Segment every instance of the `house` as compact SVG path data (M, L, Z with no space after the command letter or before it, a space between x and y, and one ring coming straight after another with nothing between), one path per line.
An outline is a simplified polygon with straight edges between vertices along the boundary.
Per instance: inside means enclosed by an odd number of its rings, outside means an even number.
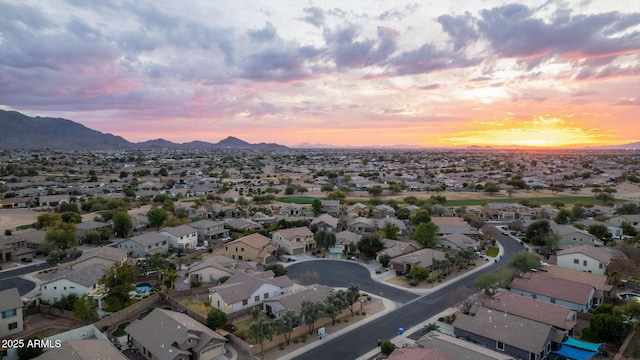
M361 203L357 203L347 207L346 212L350 217L362 217L362 216L367 214L368 210L367 206Z
M78 238L83 240L88 233L93 232L99 231L102 229L106 229L109 231L111 228L111 224L102 222L91 221L87 221L76 224Z
M588 272L600 275L605 275L607 268L615 254L611 251L602 247L597 248L587 245L583 245L581 246L574 246L558 252L556 256L557 265L564 268Z
M162 234L154 231L146 232L127 239L122 239L115 244L115 247L124 251L125 251L133 257L142 258L158 253L165 253L169 251L169 240L168 236Z
M59 270L51 274L42 274L39 278L43 281L40 287L41 293L41 300L51 305L55 304L64 296L74 294L80 297L85 294L97 301L98 309L102 308L101 300L104 295L103 286L99 283L102 277L109 269L105 264L95 263L78 269L70 268Z
M362 235L366 234L370 234L374 233L377 229L373 219L361 217L357 217L349 221L347 225L347 230L348 230L354 233Z
M187 277L192 281L215 283L219 282L220 279L226 277L230 277L237 271L242 271L251 273L255 272L256 264L240 260L234 260L225 256L217 255L205 260L194 263L187 269Z
M517 277L512 280L510 291L515 294L525 296L563 306L582 312L588 312L594 305L595 288L591 285L568 280L545 276L540 273L527 273L522 277Z
M638 231L640 231L640 214L625 214L623 215L617 215L613 216L605 221L606 224L621 228L623 223L628 223Z
M305 287L299 288L290 292L266 299L263 299L262 308L267 314L271 314L277 317L286 310L292 310L299 314L300 314L302 306L301 305L304 300L313 302L324 301L333 289L330 287L318 284L314 284Z
M28 228L30 229L26 229L14 232L12 236L23 239L27 248L34 249L38 249L40 245L44 243L46 239L47 232L43 230L37 230L33 228Z
M224 255L229 258L236 260L253 261L264 264L274 255L276 248L271 245L271 240L268 238L258 233L256 233L237 239L226 244Z
M1 315L0 322L0 338L4 338L23 331L23 303L17 288L12 288L0 291L0 311Z
M249 219L239 218L237 219L230 219L225 221L225 224L232 229L236 229L239 231L255 231L263 229L263 225Z
M242 272L237 272L232 276L223 284L213 287L209 289L209 302L213 308L217 308L228 314L249 309L255 306L261 305L263 301L291 291L293 283L286 275L278 277L273 277L273 271L259 274L250 274Z
M417 339L415 345L421 348L436 349L452 360L462 359L485 360L516 360L515 357L494 350L490 350L478 344L474 344L459 338L436 331L432 331Z
M570 335L577 323L577 310L559 305L523 296L508 292L499 292L490 298L482 301L481 306L506 314L511 314L549 325L566 333L566 335Z
M477 248L481 245L479 241L463 234L455 233L446 235L440 237L440 244L443 248L456 249Z
M336 234L336 245L347 245L351 243L357 244L359 241L361 237L361 235L346 230L340 232Z
M228 239L229 237L229 230L224 227L224 222L220 221L202 220L201 220L187 224L197 231L197 236L199 241L210 241Z
M99 247L89 250L84 251L80 257L74 261L67 263L58 264L58 270L65 269L65 268L80 269L93 264L101 264L108 268L112 267L114 265L122 265L127 259L127 253L123 250L107 246Z
M23 239L17 237L0 235L0 262L7 262L20 260L21 258L26 257L32 258L34 255L34 249L26 247L26 241Z
M479 238L479 231L475 228L471 227L466 221L459 217L432 217L431 222L438 226L438 235L441 236L452 234L462 234L474 238Z
M10 198L5 198L0 200L0 208L24 208L28 207L28 203L32 200L30 198L26 197L8 197Z
M375 222L377 229L380 230L384 229L385 225L389 223L396 226L398 230L396 235L401 237L405 235L407 231L407 227L403 221L396 218L383 218L376 221Z
M185 314L164 309L156 308L143 318L131 323L126 329L128 337L133 344L146 359L153 360L159 359L166 360L214 359L225 354L226 350L225 346L226 338Z
M338 227L338 219L328 214L322 214L312 220L310 225L317 228L317 230L321 230L329 232L336 232Z
M292 203L284 205L280 208L280 214L284 216L285 218L292 217L298 217L303 216L304 212L302 206L298 204Z
M395 209L393 207L386 205L382 204L374 207L372 211L373 215L374 218L381 219L387 217L395 217L396 213Z
M281 229L272 232L272 243L279 248L283 248L286 254L295 255L314 250L316 245L313 232L307 227L295 227L297 228Z
M187 249L195 249L197 245L198 236L197 235L197 231L193 228L187 225L181 225L174 227L166 227L161 230L160 234L167 236L169 240L169 244L170 248Z
M331 216L336 216L340 215L340 201L338 200L321 200L321 211L326 214L333 215Z
M108 339L83 339L81 340L74 340L62 341L59 347L52 347L47 350L41 355L35 358L37 360L61 360L59 359L72 360L99 359L120 360L128 360Z
M411 253L423 248L423 246L416 242L410 242L402 241L387 239L382 240L384 247L384 249L376 253L376 259L379 259L380 256L386 255L393 258L406 254Z
M548 265L539 269L541 275L573 281L591 285L595 288L596 291L594 297L594 305L600 305L599 299L603 299L603 294L609 294L614 287L608 283L607 275L603 275L565 268L555 265Z
M68 195L44 195L39 197L39 206L44 207L44 206L55 207L61 204L70 202L70 196Z
M558 234L560 238L556 246L560 249L567 249L565 248L581 245L598 246L602 246L604 245L603 241L597 238L593 235L583 230L578 229L570 225L557 224L554 222L550 222L550 226L553 233Z
M539 360L547 359L548 355L552 352L552 341L561 342L563 334L559 331L555 330L552 326L518 316L494 310L486 308L480 308L475 315L460 314L453 323L455 336L481 345L489 349L504 353L520 359Z
M445 258L445 255L442 251L426 248L396 257L391 259L390 263L392 268L396 271L396 274L401 275L410 272L411 266L418 266L426 268L432 271L433 269L434 260L441 260Z

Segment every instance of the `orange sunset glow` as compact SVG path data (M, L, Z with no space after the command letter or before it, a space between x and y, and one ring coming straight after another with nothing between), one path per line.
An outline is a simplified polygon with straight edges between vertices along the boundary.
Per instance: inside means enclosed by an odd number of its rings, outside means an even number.
M229 3L205 1L178 3L164 0L142 5L126 1L77 7L61 0L1 4L6 20L0 30L0 109L18 111L31 116L63 117L134 142L162 138L179 144L196 140L216 142L231 135L252 143L267 142L294 147L335 146L339 147L378 146L455 147L475 146L564 148L635 143L640 140L638 117L640 102L640 1L587 2L572 0L560 3L535 0L526 3L497 1L469 2L462 11L453 1L436 4L379 1L374 3L330 1L306 5L275 2L256 6L242 2Z

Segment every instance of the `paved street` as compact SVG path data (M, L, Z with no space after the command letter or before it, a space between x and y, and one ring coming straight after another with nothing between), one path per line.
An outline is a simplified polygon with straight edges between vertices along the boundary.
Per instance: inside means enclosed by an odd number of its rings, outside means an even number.
M378 318L339 337L330 339L294 358L295 359L313 360L332 359L340 360L344 359L351 360L356 359L376 347L378 339L386 340L392 338L398 334L398 328L407 329L426 320L459 302L471 291L475 290L473 283L475 278L485 273L495 271L505 266L512 255L523 249L522 245L517 241L507 236L502 235L498 240L504 248L504 260L486 267L469 276L457 279L444 285L435 292L422 296L398 308L394 311ZM313 263L324 263L329 261L316 261L312 262L296 264L295 268L290 267L294 274L305 271L305 266L314 269ZM363 275L361 270L342 274L347 283L359 281L356 277ZM330 277L320 275L319 283ZM370 278L363 282L368 285L368 281L374 282ZM335 278L330 281L339 281ZM325 285L336 286L328 283Z

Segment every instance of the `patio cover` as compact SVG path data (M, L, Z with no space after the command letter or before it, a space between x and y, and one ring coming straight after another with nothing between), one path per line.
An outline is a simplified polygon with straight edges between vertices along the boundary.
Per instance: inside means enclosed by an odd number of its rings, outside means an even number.
M594 356L598 354L598 352L590 351L577 348L570 346L563 345L559 350L553 351L553 353L569 358L577 360L590 360Z
M594 343L586 342L576 339L569 337L566 341L561 344L571 346L573 347L590 351L597 352L602 343Z

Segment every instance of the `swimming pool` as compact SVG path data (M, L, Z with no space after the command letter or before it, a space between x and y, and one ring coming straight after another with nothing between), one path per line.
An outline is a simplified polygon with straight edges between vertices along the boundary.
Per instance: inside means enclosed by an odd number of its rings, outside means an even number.
M140 295L144 295L150 293L153 289L153 285L152 285L148 283L140 283L136 285L136 293Z

